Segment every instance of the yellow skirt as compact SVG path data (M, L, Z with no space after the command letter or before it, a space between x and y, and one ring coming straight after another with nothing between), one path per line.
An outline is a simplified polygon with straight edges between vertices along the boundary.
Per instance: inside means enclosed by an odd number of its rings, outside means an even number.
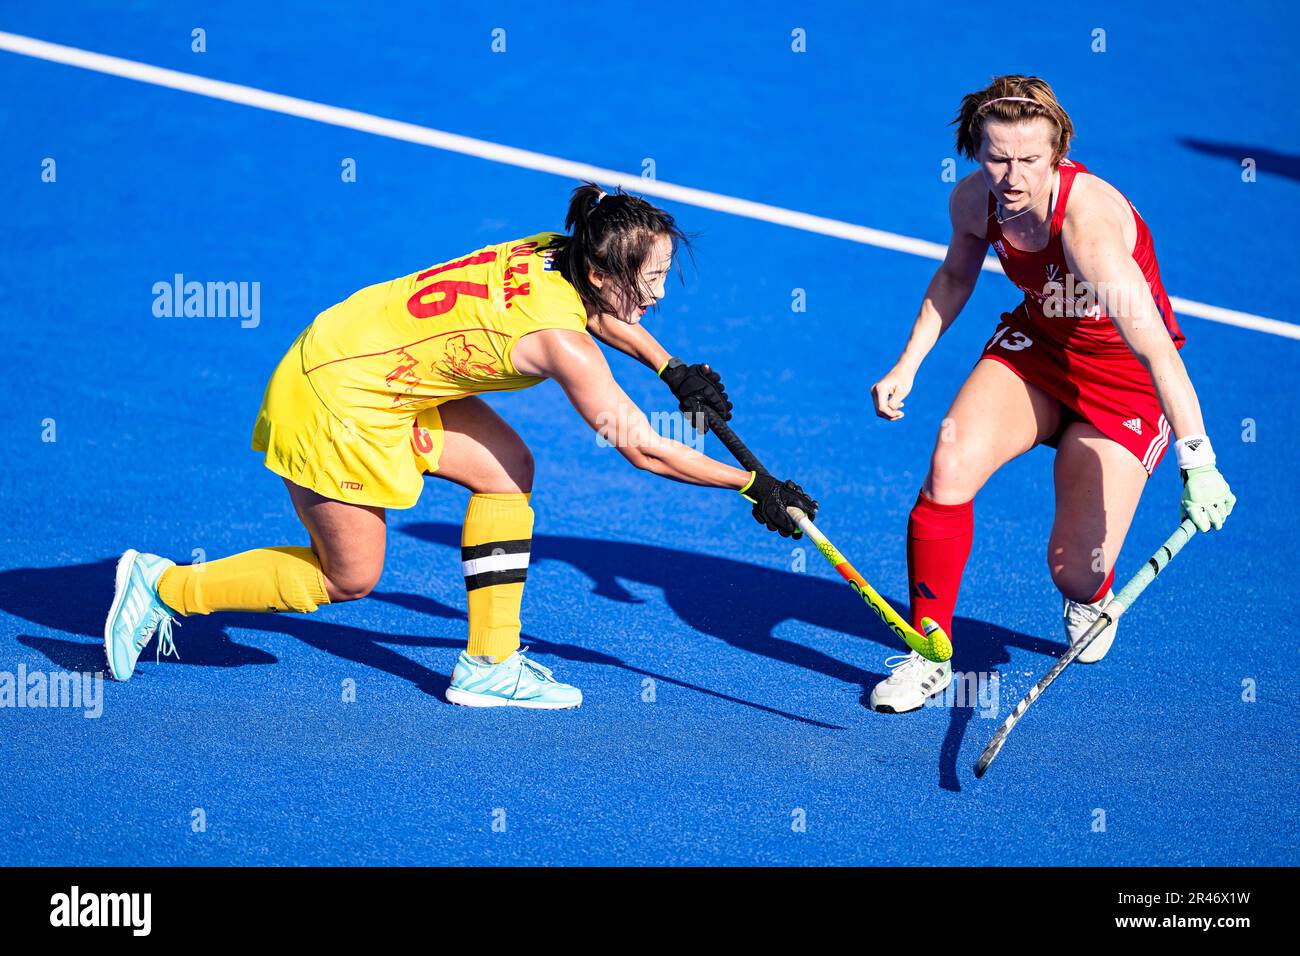
M422 474L436 472L443 445L443 428L437 406L411 414L411 428L405 431L406 439L396 444L384 444L324 405L303 369L300 351L304 332L291 347L270 379L254 428L251 448L264 454L264 466L291 482L332 500L375 507L405 509L415 505L423 487Z

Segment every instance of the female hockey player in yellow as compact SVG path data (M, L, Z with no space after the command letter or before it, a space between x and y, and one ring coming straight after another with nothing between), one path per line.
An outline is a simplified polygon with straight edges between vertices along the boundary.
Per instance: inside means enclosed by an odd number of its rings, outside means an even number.
M179 566L164 558L128 549L118 564L115 595L104 630L110 672L118 680L129 679L141 652L157 631L160 653L173 653L171 617L225 610L312 612L321 604L365 598L381 577L386 541L385 509L409 509L419 498L425 472L458 484L472 492L462 528L462 560L468 598L469 644L456 663L447 697L456 704L554 709L579 706L582 693L519 652L520 610L533 526L531 454L516 433L477 395L526 388L548 378L556 380L581 417L637 467L681 482L737 490L753 503L753 516L773 531L797 535L786 505L814 514L817 506L799 486L725 465L658 434L614 380L594 337L658 371L685 411L701 421L705 406L729 419L731 406L716 371L671 357L638 322L659 299L682 234L670 215L637 197L587 184L574 191L565 224L570 234L545 233L488 247L399 279L370 286L320 314L290 347L268 385L253 433L253 446L284 482L312 545L261 548L196 566Z

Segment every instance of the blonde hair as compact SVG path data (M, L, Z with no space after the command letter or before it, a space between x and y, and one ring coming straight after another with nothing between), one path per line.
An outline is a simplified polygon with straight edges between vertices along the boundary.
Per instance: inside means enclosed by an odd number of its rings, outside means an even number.
M1013 123L1021 123L1040 117L1048 120L1056 129L1053 147L1053 167L1067 155L1074 130L1072 122L1048 83L1038 77L1017 75L995 76L985 89L963 95L958 114L951 124L957 126L956 143L959 152L974 161L982 139L984 126L989 119Z

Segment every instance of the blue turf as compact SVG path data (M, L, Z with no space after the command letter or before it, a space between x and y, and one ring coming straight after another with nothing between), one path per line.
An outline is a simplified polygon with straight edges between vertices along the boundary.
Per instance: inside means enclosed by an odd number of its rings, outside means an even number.
M759 530L736 498L639 475L592 439L552 385L494 401L535 451L538 533L525 608L526 644L587 696L578 713L474 712L440 700L466 625L457 547L464 492L432 482L416 509L393 514L386 572L373 599L304 616L213 615L176 628L181 664L146 661L131 684L108 686L100 720L65 710L0 710L0 863L626 863L1295 864L1300 833L1294 599L1297 342L1187 318L1185 354L1239 508L1223 535L1195 541L1125 619L1116 649L1100 667L1075 667L1037 704L982 782L969 769L997 722L965 708L879 716L863 703L895 644L821 559ZM635 5L597 19L553 5L479 14L415 3L324 15L321 6L137 4L127 14L100 6L6 10L2 29L626 170L653 158L660 178L944 242L950 119L959 95L998 71L1036 71L1052 81L1080 127L1075 155L1128 193L1150 223L1172 294L1288 320L1299 181L1292 13L1264 5L1060 8L996 25L963 8L782 14L782 5ZM310 317L356 288L492 242L560 225L569 181L2 53L0 117L0 208L7 210L0 278L6 390L0 482L0 671L96 669L115 556L130 545L186 561L304 539L280 484L247 448L267 375ZM904 527L939 419L1014 290L991 274L925 367L903 423L886 426L869 414L867 389L897 354L933 262L686 207L671 208L698 238L697 262L652 325L673 351L723 370L742 434L775 471L792 474L823 501L822 526L887 597L905 601ZM1005 468L976 501L977 535L955 627L959 670L1001 672L1001 715L1064 648L1044 555L1052 508L1050 451L1039 450ZM151 286L174 275L262 282L262 323L153 318ZM1179 483L1170 459L1152 481L1118 570L1123 580L1174 527ZM617 356L614 369L645 408L667 409L662 384ZM1241 182L1240 156L1259 158L1259 182ZM207 28L209 53L189 52L192 27ZM489 53L489 32L507 28L508 53ZM788 50L794 26L808 30L808 54ZM342 158L357 159L359 182L339 183ZM58 160L58 183L39 182L45 156ZM790 312L792 289L806 289L808 312ZM1107 53L1088 50L1096 27L1107 30ZM45 418L56 420L57 442L40 441Z

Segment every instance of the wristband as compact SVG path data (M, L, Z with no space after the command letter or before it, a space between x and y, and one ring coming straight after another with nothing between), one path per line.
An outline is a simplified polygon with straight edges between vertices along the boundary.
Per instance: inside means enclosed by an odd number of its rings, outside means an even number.
M663 372L671 366L676 367L673 363L675 362L679 365L685 364L674 357L669 357L657 371L657 375L662 378Z
M1178 466L1181 470L1185 471L1204 465L1213 465L1217 460L1207 435L1202 434L1189 436L1175 442L1175 448Z
M754 499L748 497L746 493L753 485L757 477L757 471L751 471L749 479L743 487L739 489L739 493L748 500L755 503Z

